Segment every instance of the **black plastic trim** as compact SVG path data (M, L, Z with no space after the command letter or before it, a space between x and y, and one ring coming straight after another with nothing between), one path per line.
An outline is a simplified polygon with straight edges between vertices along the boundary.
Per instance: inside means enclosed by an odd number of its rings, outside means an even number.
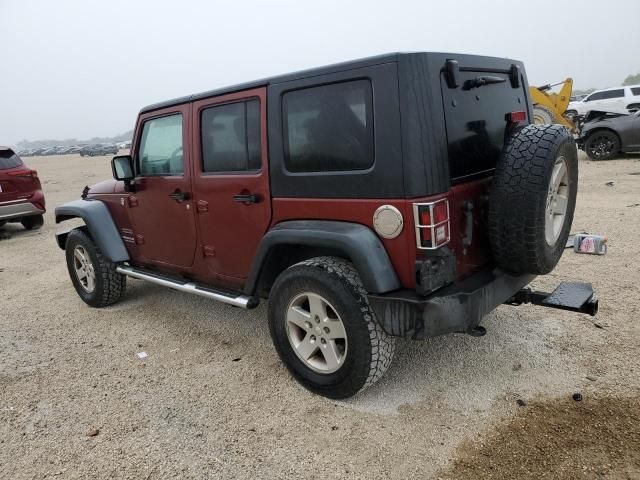
M471 332L476 328L483 317L510 298L533 280L536 275L512 275L499 269L491 271L483 271L473 275L464 280L439 290L429 296L423 297L410 290L401 290L383 295L369 293L368 298L379 324L390 335L420 340L444 334L458 332Z
M86 225L92 238L96 243L103 254L112 262L120 262L129 260L129 255L127 251L117 228L106 205L102 202L98 200L77 200L61 205L55 208L56 223L75 218L82 218ZM60 234L56 234L57 240L59 247L64 248L65 241L66 234Z
M253 262L252 268L246 282L244 292L248 295L254 295L266 259L271 249L279 245L303 245L311 247L322 247L341 253L353 263L361 278L367 292L374 293L383 293L392 291L400 288L400 283L392 264L384 247L378 237L368 227L358 224L346 222L312 220L310 221L286 221L275 226L263 237Z

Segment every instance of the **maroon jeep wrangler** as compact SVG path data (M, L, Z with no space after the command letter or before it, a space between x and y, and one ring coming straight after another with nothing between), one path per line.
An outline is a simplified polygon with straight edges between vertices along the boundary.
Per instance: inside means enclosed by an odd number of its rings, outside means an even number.
M127 275L244 308L256 308L261 298L268 299L269 327L276 350L295 378L309 390L335 399L351 396L379 380L392 361L396 337L422 339L456 331L482 336L481 319L500 304L532 303L595 314L597 306L590 283L563 283L550 295L525 288L536 275L551 272L564 250L574 214L578 176L576 146L570 132L557 125L531 125L532 108L524 66L520 62L499 58L439 53L384 55L285 75L162 102L143 108L137 122L130 156L116 156L112 162L114 179L86 188L81 199L56 207L56 222L79 217L86 225L58 235L77 294L92 307L105 307L122 298Z

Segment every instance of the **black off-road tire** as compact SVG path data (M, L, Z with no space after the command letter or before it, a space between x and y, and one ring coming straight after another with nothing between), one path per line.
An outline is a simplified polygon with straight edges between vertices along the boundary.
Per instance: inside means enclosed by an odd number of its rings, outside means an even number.
M69 274L76 291L82 300L89 305L96 308L102 308L113 304L120 300L126 289L126 276L116 272L116 265L108 260L101 252L87 233L80 229L74 229L67 236L65 247L65 255ZM88 292L82 287L74 266L74 251L77 245L82 246L89 256L95 272L95 287L92 292Z
M570 133L561 125L528 125L511 136L496 167L491 189L489 204L489 234L493 257L497 264L504 269L519 274L547 274L556 266L564 250L573 219L578 185L578 165L576 145ZM545 236L545 216L547 212L547 199L556 158L564 157L568 176L566 213L556 241L550 246Z
M620 140L617 134L609 130L600 129L594 131L589 134L584 143L584 152L593 160L610 160L620 153Z
M333 399L348 398L376 383L383 375L390 365L395 351L395 338L386 334L376 321L367 299L366 293L359 276L353 265L342 259L334 257L316 257L294 265L280 275L271 289L268 312L270 332L278 354L296 380L306 388L314 393ZM294 298L304 292L310 292L320 295L329 301L342 320L347 335L348 347L344 362L337 371L330 373L318 373L307 366L295 353L287 335L286 316L289 305Z
M44 220L43 215L34 215L30 216L21 218L21 223L26 230L33 230L41 228L44 224Z

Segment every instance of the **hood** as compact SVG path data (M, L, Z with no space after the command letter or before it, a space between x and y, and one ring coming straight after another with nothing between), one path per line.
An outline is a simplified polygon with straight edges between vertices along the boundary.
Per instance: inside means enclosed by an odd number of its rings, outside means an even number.
M116 187L118 182L113 179L108 179L110 180L105 180L91 186L88 192L90 194L109 194L116 193Z

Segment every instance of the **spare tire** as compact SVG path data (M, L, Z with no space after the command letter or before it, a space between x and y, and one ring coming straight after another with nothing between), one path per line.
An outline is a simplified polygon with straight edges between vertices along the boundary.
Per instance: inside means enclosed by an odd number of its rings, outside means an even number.
M578 181L578 165L576 145L572 136L565 127L558 125L529 125L512 134L497 164L490 192L489 209L489 236L494 260L503 269L516 273L545 274L550 272L557 264L566 244L574 214Z

